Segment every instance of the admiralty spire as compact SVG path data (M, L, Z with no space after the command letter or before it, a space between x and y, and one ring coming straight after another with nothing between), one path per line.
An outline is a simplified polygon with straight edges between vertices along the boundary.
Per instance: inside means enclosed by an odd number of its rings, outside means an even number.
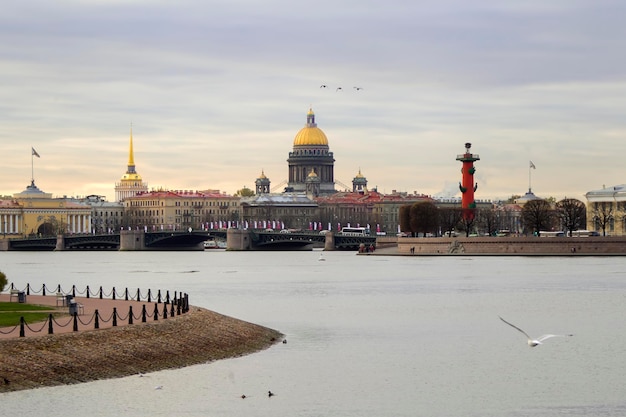
M134 196L148 191L148 187L147 183L144 183L140 175L136 172L134 160L132 126L130 131L129 152L129 158L126 172L118 183L116 183L115 188L116 201L121 202L126 198Z

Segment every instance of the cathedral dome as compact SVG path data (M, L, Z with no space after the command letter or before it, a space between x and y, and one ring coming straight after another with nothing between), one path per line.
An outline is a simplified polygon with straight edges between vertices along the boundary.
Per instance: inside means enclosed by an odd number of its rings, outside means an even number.
M318 128L315 122L315 116L311 108L307 115L307 124L297 134L294 139L294 146L317 146L321 145L324 146L328 146L328 141L326 136L322 130Z

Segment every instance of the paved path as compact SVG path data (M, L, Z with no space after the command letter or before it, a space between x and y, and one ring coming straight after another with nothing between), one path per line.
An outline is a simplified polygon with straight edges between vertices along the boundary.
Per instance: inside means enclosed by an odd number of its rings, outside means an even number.
M153 322L155 302L115 300L95 298L75 297L76 302L82 305L78 318L78 331L95 330L95 311L98 310L99 322L99 329L109 328L113 326L113 309L117 308L117 326L127 326L129 321L129 312L131 305L133 313L133 325L141 324L141 315L143 306L146 305L147 315L147 322ZM69 315L69 306L63 305L62 300L57 300L56 294L43 296L39 295L26 295L27 304L33 304L49 306L51 312L67 313L67 315L54 318L53 325L53 333L57 334L73 332L73 317ZM48 335L48 323L29 323L25 328L25 338ZM19 338L19 326L12 332L13 327L0 328L0 339L6 339ZM0 302L10 302L10 293L0 293ZM158 304L159 320L163 320L164 303ZM168 305L168 317L170 317L171 305ZM15 296L11 301L17 303Z

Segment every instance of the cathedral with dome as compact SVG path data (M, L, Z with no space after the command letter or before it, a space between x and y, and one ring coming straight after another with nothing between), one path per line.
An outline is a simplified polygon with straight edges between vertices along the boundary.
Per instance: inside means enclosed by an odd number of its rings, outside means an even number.
M328 140L324 132L316 124L313 109L308 110L306 125L294 136L293 149L289 154L288 163L288 183L286 191L299 192L306 192L315 196L322 195L327 195L335 193L334 164L335 160L332 153L329 149Z

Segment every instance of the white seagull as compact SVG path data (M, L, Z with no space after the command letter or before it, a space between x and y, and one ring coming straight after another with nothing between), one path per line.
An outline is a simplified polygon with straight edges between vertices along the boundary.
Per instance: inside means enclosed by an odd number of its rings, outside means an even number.
M536 339L532 339L527 333L518 327L508 322L501 317L499 317L503 322L514 328L526 336L528 340L527 342L530 347L535 347L541 344L545 340L554 337L566 337L573 336L573 334L562 335L558 335L550 334L543 335Z

